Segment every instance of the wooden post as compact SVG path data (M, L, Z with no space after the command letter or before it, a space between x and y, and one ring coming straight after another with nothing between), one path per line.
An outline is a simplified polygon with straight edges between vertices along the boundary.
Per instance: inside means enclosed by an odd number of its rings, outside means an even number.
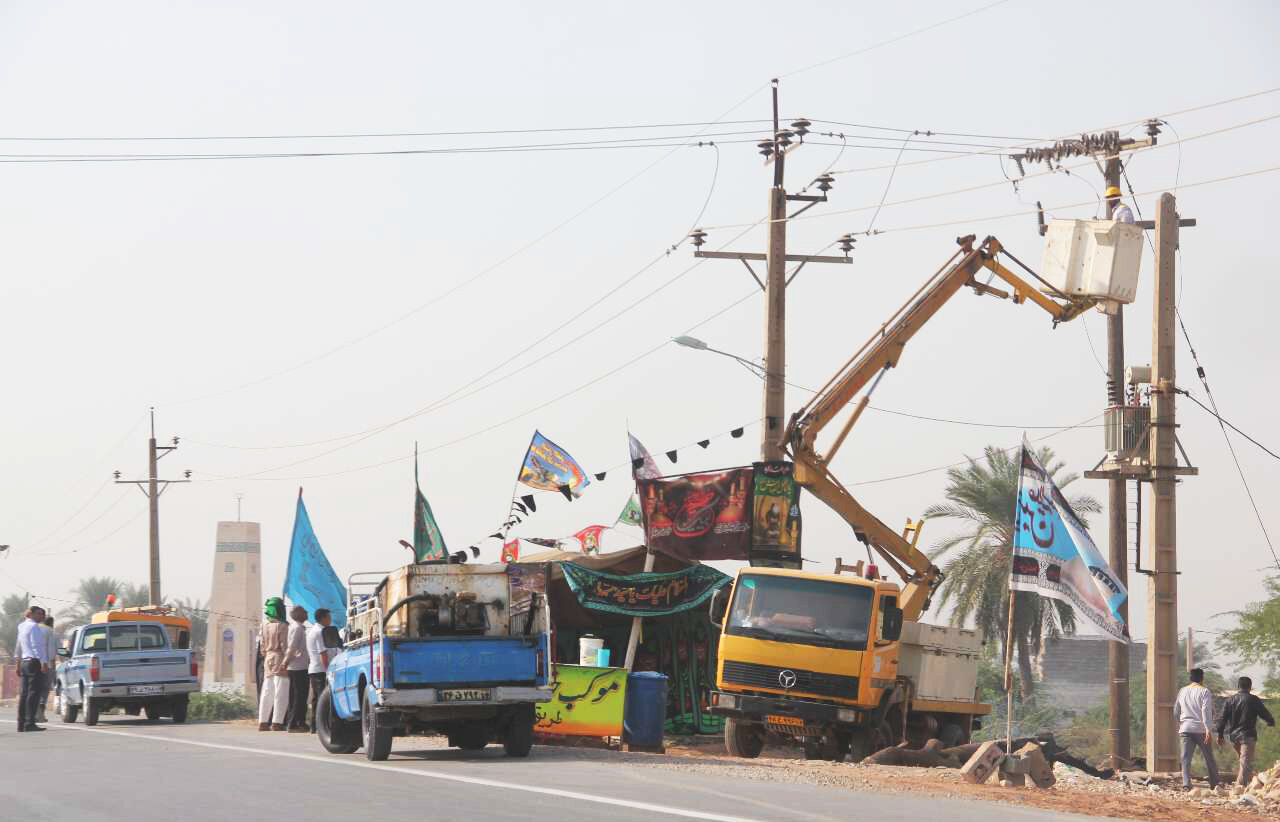
M632 670L642 624L642 617L633 617L625 659L624 666L628 672ZM644 572L648 573L653 570L655 562L655 555L651 547L646 546L647 550L644 568Z
M1007 754L1012 752L1012 722L1014 706L1012 668L1014 637L1014 620L1016 596L1016 591L1010 586L1009 593L1009 607L1008 611L1005 653L1005 683L1007 694L1006 741L1005 751Z

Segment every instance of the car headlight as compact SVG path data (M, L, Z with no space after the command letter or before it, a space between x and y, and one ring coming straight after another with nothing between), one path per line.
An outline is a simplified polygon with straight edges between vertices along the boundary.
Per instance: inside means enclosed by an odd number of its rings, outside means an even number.
M737 706L737 697L733 695L721 693L713 694L713 701L716 706L725 709L734 710Z
M858 721L859 716L857 711L848 709L837 709L837 717L838 721L848 723L854 723Z

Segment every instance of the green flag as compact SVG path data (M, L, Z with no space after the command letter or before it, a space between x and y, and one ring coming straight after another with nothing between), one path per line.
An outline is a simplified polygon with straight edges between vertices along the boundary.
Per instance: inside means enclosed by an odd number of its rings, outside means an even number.
M634 493L629 499L617 520L618 523L639 526L643 525L642 512L638 498Z
M430 505L421 491L418 476L417 447L415 442L415 487L413 548L416 562L420 562L445 559L448 553L443 537L433 515Z

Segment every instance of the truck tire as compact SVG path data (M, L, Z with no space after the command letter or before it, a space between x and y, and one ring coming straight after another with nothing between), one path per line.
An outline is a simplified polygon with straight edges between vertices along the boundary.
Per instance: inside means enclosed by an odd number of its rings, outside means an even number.
M729 716L725 721L724 731L726 749L731 756L746 758L757 758L764 747L764 736L760 728Z
M143 708L147 722L155 722L159 720L163 714L163 709L161 703L155 702L145 703Z
M843 761L847 748L836 736L827 735L820 738L814 738L806 737L803 741L804 759L809 760L834 761Z
M487 727L479 726L468 726L454 736L458 749L469 751L479 751L487 747L488 741Z
M388 758L392 744L393 730L385 718L379 716L371 704L367 692L362 695L361 714L361 723L364 746L367 759L371 761L383 761Z
M100 709L98 700L89 696L84 699L84 721L86 726L93 726L98 724L99 714Z
M351 754L360 748L360 729L357 723L341 720L334 711L332 693L327 686L318 699L316 710L316 733L322 745L327 752L335 754Z
M66 724L75 724L78 715L80 706L73 704L64 692L59 698L60 704L60 714L62 722Z
M512 719L507 729L503 742L506 754L510 757L523 758L529 756L533 743L533 733L534 719L519 715Z
M966 735L965 731L959 724L952 722L946 722L939 730L937 737L943 748L948 748L957 746L964 743Z
M189 705L189 697L186 695L176 696L171 704L171 715L172 721L176 724L181 724L186 723Z

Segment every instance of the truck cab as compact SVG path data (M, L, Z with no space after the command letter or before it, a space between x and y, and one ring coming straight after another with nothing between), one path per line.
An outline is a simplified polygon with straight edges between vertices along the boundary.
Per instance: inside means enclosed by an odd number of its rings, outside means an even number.
M874 570L865 575L807 573L793 570L755 567L740 570L730 593L712 599L712 621L721 626L716 688L711 695L712 712L726 717L726 744L732 755L758 756L766 731L801 741L808 759L840 759L851 754L856 761L875 750L921 734L946 735L953 745L969 737L972 716L990 710L976 703L976 681L958 684L968 695L957 702L915 701L933 685L919 682L919 646L904 647L899 586L881 579ZM976 677L976 646L969 666ZM937 628L944 633L960 629Z
M178 723L186 722L189 694L200 691L198 665L190 650L191 622L166 608L127 608L96 613L89 624L74 628L58 655L61 662L57 669L54 686L56 703L63 722L74 723L82 710L86 726L97 724L100 713L121 706L127 714L135 716L145 712L146 718L153 721L167 715Z
M327 687L317 703L317 732L323 746L332 753L350 753L363 746L369 760L386 759L394 736L444 734L452 746L476 751L497 740L510 756L528 756L532 743L535 704L552 699L549 642L550 620L544 585L526 587L528 566L419 563L382 575L356 575L349 581L352 597L345 645L327 669ZM369 577L382 578L369 585Z

